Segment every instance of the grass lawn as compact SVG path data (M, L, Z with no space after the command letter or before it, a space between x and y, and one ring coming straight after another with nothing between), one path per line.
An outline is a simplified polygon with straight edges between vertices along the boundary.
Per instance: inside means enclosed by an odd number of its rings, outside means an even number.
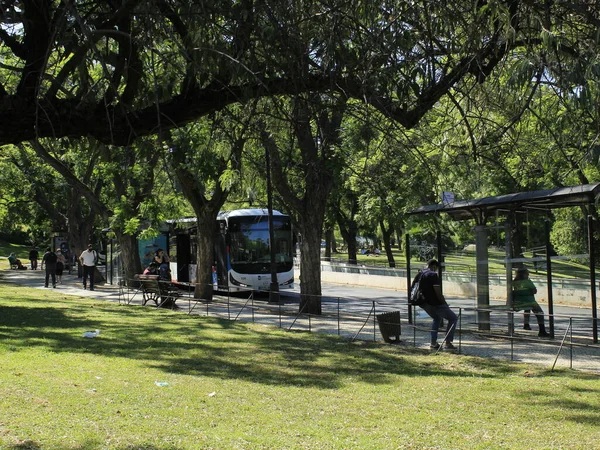
M581 279L589 280L589 265L585 264L581 261L561 260L552 260L552 274L554 278ZM446 272L451 272L476 273L476 260L474 251L464 251L459 254L453 253L445 255ZM504 276L506 273L503 261L505 257L505 253L491 249L489 251L489 274ZM383 252L379 257L357 254L357 263L370 266L388 267L387 258ZM406 268L406 256L404 252L396 249L393 252L395 262L397 267L402 268ZM423 268L427 263L420 260L413 255L411 258L411 268L415 270ZM527 263L528 268L538 276L545 277L547 273L545 269L534 270L533 263ZM342 261L347 260L347 254L337 253L332 255L332 259L337 259ZM530 252L526 252L523 257L530 258L534 257ZM539 265L545 267L545 262Z
M30 264L28 258L31 247L26 246L18 244L12 244L4 241L0 241L0 257L7 258L10 254L14 252L17 258L21 259L22 264L26 265ZM40 253L40 258L43 253L42 248L37 248Z
M347 341L333 336L284 331L269 327L194 316L148 307L126 306L0 283L0 448L5 449L272 449L498 449L596 448L600 439L600 377L564 369L552 372L542 367L448 354L433 355L411 347ZM98 338L83 338L84 331L100 329Z

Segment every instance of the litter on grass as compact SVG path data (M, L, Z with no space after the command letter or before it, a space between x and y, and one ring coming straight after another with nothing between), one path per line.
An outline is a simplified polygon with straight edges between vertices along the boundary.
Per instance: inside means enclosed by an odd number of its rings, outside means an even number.
M83 335L83 337L88 338L93 338L97 337L100 333L100 331L96 329L97 330L91 331L85 331Z

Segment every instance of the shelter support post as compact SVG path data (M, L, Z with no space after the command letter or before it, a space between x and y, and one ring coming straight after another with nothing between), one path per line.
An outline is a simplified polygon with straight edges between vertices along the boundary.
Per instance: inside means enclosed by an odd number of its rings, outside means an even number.
M113 259L113 252L114 240L112 237L110 240L110 284L113 285L114 268Z
M476 242L476 253L477 293L477 302L479 330L490 330L489 294L488 238L488 228L482 225L475 226Z
M551 226L549 221L545 221L546 247L546 262L547 284L548 313L549 315L549 330L551 337L554 337L554 313L553 300L552 277L552 269L551 254L552 248L550 240L550 236Z
M595 263L594 224L593 217L588 214L588 244L590 267L590 280L591 290L592 312L593 341L594 343L598 343L597 303L596 288Z
M512 265L511 250L512 246L511 231L511 217L507 218L505 226L505 270L507 297L508 317L508 322L509 334L512 336L514 332L514 317L513 306L512 283Z
M407 296L407 300L410 296L410 293L412 281L411 272L411 264L410 235L406 232L405 239L405 250L406 260ZM408 304L408 317L409 325L413 323L412 305Z
M439 263L438 274L440 281L440 288L443 293L443 278L442 276L444 268L444 258L442 246L442 233L438 230L436 235L437 253L437 259Z

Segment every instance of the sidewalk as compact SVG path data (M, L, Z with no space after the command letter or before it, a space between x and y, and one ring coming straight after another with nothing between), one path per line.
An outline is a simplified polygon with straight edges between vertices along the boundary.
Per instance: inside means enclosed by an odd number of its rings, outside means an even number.
M118 286L103 283L95 286L95 291L84 290L81 279L76 276L76 269L72 270L72 274L64 272L62 278L62 283L58 284L56 288L44 288L45 271L39 270L7 270L1 271L0 276L2 280L20 285L39 289L52 290L68 295L75 295L83 297L90 297L119 302L119 290Z
M192 314L217 317L233 320L251 321L288 329L309 331L340 335L345 338L369 341L383 341L377 328L372 308L376 308L375 314L393 310L400 310L402 319L402 333L400 345L428 349L430 320L419 308L414 326L407 322L406 294L395 291L378 291L324 284L322 302L323 316L298 316L299 290L282 292L282 303L275 305L269 304L266 298L218 296L210 303L188 302L184 296L178 302L178 313L187 314L193 309ZM505 332L507 312L493 312L493 329L487 333L477 332L476 313L471 309L473 300L461 298L450 298L449 302L454 310L462 313L461 321L454 343L459 346L461 354L540 364L549 370L555 362L557 368L572 368L600 374L600 344L570 345L569 338L561 348L562 339L567 335L569 320L557 317L555 324L555 340L537 340L537 333L515 330L515 336L511 339ZM94 298L139 307L142 298L139 292L134 296L132 292L120 299L118 285L97 284L94 291L84 290L81 281L75 274L64 274L62 284L58 284L56 289L44 288L44 271L29 271L3 270L0 275L3 281L39 289L51 289L63 294ZM561 311L572 315L579 310L565 310ZM441 331L439 339L444 339Z

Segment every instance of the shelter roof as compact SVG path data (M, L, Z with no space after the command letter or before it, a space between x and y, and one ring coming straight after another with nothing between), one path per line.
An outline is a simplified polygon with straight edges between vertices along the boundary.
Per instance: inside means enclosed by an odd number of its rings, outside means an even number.
M600 197L600 183L524 192L453 202L454 203L422 206L411 211L407 214L435 214L443 212L448 214L456 220L476 219L481 223L497 211L504 212L522 212L533 209L541 209L545 210L557 208L584 205L593 203Z

